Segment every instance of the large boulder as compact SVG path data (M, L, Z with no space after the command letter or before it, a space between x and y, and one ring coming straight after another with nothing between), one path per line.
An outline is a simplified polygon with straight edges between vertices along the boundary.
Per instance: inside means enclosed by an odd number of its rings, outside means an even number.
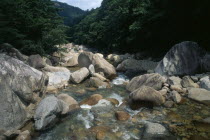
M210 91L210 80L209 76L206 76L200 79L200 87Z
M21 61L26 62L28 61L28 56L27 56L23 54L18 50L16 49L11 45L7 43L3 43L5 44L0 45L0 50L2 53L6 53L8 55Z
M146 74L139 76L133 78L126 87L127 90L132 92L133 91L137 89L142 86L148 86L153 88L157 90L161 90L163 84L166 80L165 78L160 75L156 73L152 73L154 74Z
M56 96L49 96L45 98L39 103L39 104L36 110L34 118L35 122L35 129L39 131L42 130L44 130L52 126L56 121L58 116L61 115L61 114L63 110L63 102L55 97Z
M199 102L202 103L209 105L210 105L210 91L200 88L191 88L187 91L189 92L188 96L189 98Z
M93 64L96 72L103 72L105 74L106 78L111 79L112 79L116 76L116 72L114 66L112 65L103 58L97 55L90 52L84 52L80 54L78 58L78 62L80 67L84 67L88 68L91 64Z
M147 60L139 60L131 59L127 59L125 60L117 66L116 70L118 71L122 71L124 72L128 71L137 72L135 73L139 72L139 73L143 72L147 72L149 70L154 70L158 63L156 62L151 61Z
M27 65L21 61L8 56L3 54L0 54L0 90L1 88L0 95L0 129L7 130L12 130L20 128L28 118L27 117L26 107L31 103L35 103L36 102L36 98L34 98L34 97L43 95L46 89L48 82L48 78L46 75L39 71Z
M201 62L202 60L202 71L206 72L210 72L210 54L206 54L202 59Z
M44 68L46 64L42 58L39 54L35 55L31 55L28 60L28 62L30 66L35 68L38 69Z
M61 88L67 85L68 85L68 84L70 77L71 73L67 68L63 67L55 67L47 65L42 69L44 70L49 77L49 80L48 89L54 89Z
M70 79L72 82L77 84L82 82L83 80L89 76L89 70L85 67L81 68L81 69L76 71L71 74L71 78Z
M199 72L200 70L200 62L201 58L203 55L203 51L199 46L197 43L188 41L187 41L177 44L171 48L171 50L165 55L163 59L158 65L155 70L158 73L162 75L191 75Z
M24 105L21 101L20 99L10 87L8 82L10 81L4 75L0 74L0 90L1 88L0 95L0 129L5 131L10 130L19 129L24 123L27 119L27 114L25 108L24 110ZM3 81L5 82L2 82Z
M141 104L148 103L150 107L151 106L155 106L162 105L165 101L164 97L161 94L161 93L150 87L146 86L141 86L141 87L137 89L131 93L130 94L129 99L130 97L130 103L134 105L135 104L139 104L141 107Z

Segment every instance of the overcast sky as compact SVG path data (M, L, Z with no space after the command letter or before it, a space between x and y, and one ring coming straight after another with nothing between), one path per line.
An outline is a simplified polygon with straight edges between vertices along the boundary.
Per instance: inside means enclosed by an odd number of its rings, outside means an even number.
M102 1L103 0L56 0L58 1L66 3L73 6L78 7L84 10L95 8L99 7Z

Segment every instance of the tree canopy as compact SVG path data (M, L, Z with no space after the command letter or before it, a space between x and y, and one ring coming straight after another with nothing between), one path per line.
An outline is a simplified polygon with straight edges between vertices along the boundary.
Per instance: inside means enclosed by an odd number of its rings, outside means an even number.
M27 54L32 54L36 53L43 54L50 53L56 50L55 45L61 44L66 42L66 37L65 32L67 27L63 25L63 20L58 14L58 10L54 4L51 0L1 0L0 9L0 43L9 43L22 51Z
M201 44L204 48L209 49L210 42L209 38L210 34L210 20L207 19L210 17L210 9L207 7L210 3L208 0L178 0L174 1L170 0L103 0L101 7L91 11L80 23L71 28L71 41L81 44L87 45L108 51L129 52L145 51L160 55L165 53L170 47L179 42L188 40L195 41Z

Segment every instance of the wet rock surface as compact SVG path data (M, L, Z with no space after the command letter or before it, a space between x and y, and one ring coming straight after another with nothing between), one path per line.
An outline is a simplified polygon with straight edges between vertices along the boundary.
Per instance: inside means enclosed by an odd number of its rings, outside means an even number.
M35 129L40 131L48 128L54 124L56 122L57 116L61 114L63 110L63 105L61 101L54 96L49 96L47 97L41 101L36 110L34 118L35 122Z
M126 87L128 91L133 91L137 89L142 86L148 86L153 88L157 90L160 90L161 89L164 82L165 82L165 78L158 74L154 73L152 74L147 74L136 77L133 78Z
M130 94L129 99L130 97L131 103L132 104L141 104L145 102L147 103L147 101L149 106L153 106L154 104L154 106L163 104L165 101L164 97L161 94L161 93L150 87L146 86L143 86L139 88L131 93Z
M209 107L209 92L208 88L209 78L209 73L186 76L186 74L179 77L171 76L161 76L149 68L146 72L151 74L138 75L131 80L123 73L119 73L119 76L111 81L114 75L113 66L105 60L103 54L98 53L84 52L85 51L90 51L82 46L72 44L68 44L60 47L68 51L64 53L54 53L52 57L57 59L57 65L68 66L67 68L63 67L54 67L47 65L41 69L49 75L53 74L55 78L50 77L51 81L48 85L48 92L42 101L40 92L45 91L47 83L40 89L35 88L37 83L42 83L43 78L36 70L32 68L38 78L32 78L34 73L30 73L29 83L27 81L19 87L16 82L7 81L9 76L4 74L8 71L3 68L0 75L0 80L6 83L0 82L2 93L8 96L2 96L2 106L7 105L13 107L15 114L15 119L12 123L14 127L19 126L26 120L34 116L35 124L35 128L33 122L29 122L20 130L8 131L0 129L0 138L7 139L30 139L30 135L33 140L58 139L86 139L90 140L101 139L120 139L125 140L146 139L180 139L184 140L203 139L208 139L210 136L210 131L209 118L210 114ZM123 55L125 56L111 55L107 57L115 65L131 58L138 58L133 55ZM28 71L21 67L21 71L17 66L17 73L25 77L18 82L23 83ZM85 72L81 71L83 66L77 67L76 60L79 54L83 54L78 63L86 65ZM177 57L183 55L175 51L175 61L170 66L169 70L173 70L173 64L179 65ZM69 82L71 73L75 73L74 78L79 80L78 84ZM194 56L194 50L188 53ZM136 63L132 63L131 68L134 68ZM143 63L139 66L151 67L148 65L143 65ZM49 85L55 82L53 88ZM178 52L183 49L176 48ZM90 76L84 77L88 72ZM126 73L132 73L129 69ZM147 62L137 60L135 61L142 62ZM32 89L33 94L29 93ZM64 89L60 90L61 86ZM173 61L166 61L168 63ZM51 91L56 90L56 92Z

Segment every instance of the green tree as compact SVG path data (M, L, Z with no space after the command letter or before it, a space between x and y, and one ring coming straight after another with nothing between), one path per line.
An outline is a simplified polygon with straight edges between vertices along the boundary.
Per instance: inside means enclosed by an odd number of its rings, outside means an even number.
M66 38L65 34L66 28L62 26L63 22L62 18L58 14L58 10L55 6L54 3L49 0L2 0L0 7L0 15L1 19L0 28L0 43L4 43L6 42L11 44L25 53L28 54L41 53L39 54L51 53L56 50L55 44L56 45L62 44L66 42ZM59 39L62 37L61 41Z
M101 7L91 11L80 23L71 28L71 32L70 36L72 36L71 41L81 44L87 45L111 52L111 51L118 52L130 52L145 51L155 55L162 55L171 48L170 47L179 42L189 40L197 42L206 49L210 50L210 40L208 39L210 35L210 19L210 10L208 7L210 0L178 0L174 1L170 0L103 0Z

